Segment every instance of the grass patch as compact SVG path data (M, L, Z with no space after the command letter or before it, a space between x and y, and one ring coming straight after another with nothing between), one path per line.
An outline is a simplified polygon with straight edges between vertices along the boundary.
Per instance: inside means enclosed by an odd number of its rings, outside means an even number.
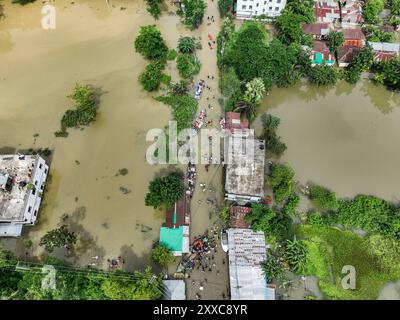
M372 299L376 299L380 291L387 282L397 280L400 276L399 272L392 272L384 271L382 266L376 256L368 250L367 238L363 238L356 235L349 231L341 231L333 228L320 226L302 225L297 228L296 232L300 238L304 239L309 249L309 257L306 269L308 274L318 276L320 288L326 299L353 299L357 300ZM346 275L341 272L344 265L351 265L355 267L356 273L356 290L346 290L341 287L341 279Z

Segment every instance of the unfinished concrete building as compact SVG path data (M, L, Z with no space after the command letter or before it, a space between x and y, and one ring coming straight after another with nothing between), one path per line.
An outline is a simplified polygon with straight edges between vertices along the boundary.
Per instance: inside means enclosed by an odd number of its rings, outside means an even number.
M37 155L0 155L0 236L5 237L9 236L13 237L20 236L24 225L34 225L36 221L42 199L42 195L48 175L49 168L44 159Z

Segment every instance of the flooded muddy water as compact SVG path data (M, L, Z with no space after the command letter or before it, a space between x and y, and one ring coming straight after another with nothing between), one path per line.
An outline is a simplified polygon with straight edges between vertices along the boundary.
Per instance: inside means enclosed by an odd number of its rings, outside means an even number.
M136 261L147 252L158 235L160 226L163 221L162 214L143 205L148 183L160 168L148 165L145 159L145 152L148 145L144 139L149 128L164 128L170 116L169 109L156 101L139 86L137 78L147 63L133 50L133 41L142 25L154 24L154 20L147 14L143 1L108 1L77 1L72 5L67 1L57 0L54 4L57 10L56 30L43 30L40 26L40 2L22 7L5 2L5 19L0 22L0 92L0 145L26 149L33 147L48 147L54 150L51 172L52 179L48 186L44 207L39 218L39 224L33 228L26 228L35 245L44 232L57 226L64 214L70 215L68 220L82 235L88 248L77 248L80 263L94 254L110 258L123 254L129 260ZM71 101L67 98L76 82L95 85L103 91L97 121L83 130L70 130L69 138L55 138L53 133L58 130L63 113L71 106ZM178 17L165 14L157 24L163 25L162 32L170 48L176 45ZM121 168L129 169L127 175L116 175ZM40 135L34 140L34 134Z
M29 4L23 7L12 5L11 0L4 2L5 19L0 21L0 146L22 149L48 147L54 151L50 170L52 178L47 187L47 192L37 225L31 228L25 228L25 237L33 240L32 255L39 255L44 252L38 245L40 237L55 227L66 217L65 223L78 233L80 240L70 261L82 265L93 262L91 257L99 255L102 261L122 255L127 263L127 269L140 268L148 263L148 253L153 243L159 236L159 228L164 221L163 213L144 206L144 200L149 181L164 167L148 165L144 155L150 143L144 141L148 129L155 128L164 128L170 118L169 107L155 101L151 95L143 91L137 81L138 76L148 63L134 52L133 41L142 25L157 24L169 48L175 48L179 35L191 35L202 38L203 49L197 52L203 66L199 78L214 75L213 83L208 83L212 88L213 95L217 95L216 55L207 48L207 34L212 33L215 37L219 29L219 20L211 25L204 24L198 30L191 32L180 23L178 16L165 12L157 22L146 11L144 1L128 0L103 0L70 1L58 0L52 3L56 8L56 30L45 30L40 27L42 3ZM61 118L66 109L71 108L71 101L67 98L76 82L94 85L103 91L97 121L83 130L69 130L69 138L55 138L54 134L59 128ZM207 197L221 195L221 168L214 167L207 174L204 168L199 168L198 178L214 189L213 194L196 192L192 204L192 236L203 233L217 216L205 203ZM22 239L7 239L2 242L9 248L21 253L25 252ZM209 97L214 100L214 108L208 116L217 124L221 112L217 102L218 96L214 97ZM178 76L173 62L168 64L166 71L177 82ZM207 14L217 16L217 2L207 9ZM128 175L118 175L119 169L128 168ZM54 252L64 257L65 252Z
M384 87L375 85L365 79L354 86L341 82L335 88L321 88L300 84L291 88L282 88L274 89L270 95L264 99L261 109L279 117L282 121L277 132L288 147L281 159L293 167L296 173L296 179L303 183L312 182L323 185L332 189L341 197L351 197L357 194L372 194L398 203L400 199L399 187L400 173L397 169L400 158L400 95L387 91Z

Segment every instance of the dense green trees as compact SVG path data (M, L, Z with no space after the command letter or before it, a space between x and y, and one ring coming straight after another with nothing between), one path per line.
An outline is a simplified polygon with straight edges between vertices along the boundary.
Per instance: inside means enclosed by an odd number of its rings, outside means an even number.
M15 267L17 262L13 254L9 251L3 249L0 244L0 299L5 299L14 294L18 291L18 285L22 277L22 273L15 272Z
M345 78L349 83L355 84L359 79L362 72L369 70L373 62L373 54L371 46L366 46L357 51L349 65L346 69Z
M165 176L158 177L151 181L149 187L149 192L146 194L145 201L146 206L151 206L156 209L163 206L167 207L171 207L177 201L182 197L184 188L183 183L183 173L180 171L175 171Z
M130 273L120 271L108 272L104 272L92 269L83 269L73 268L62 261L52 257L45 258L40 264L32 265L28 263L31 269L24 271L16 271L17 260L11 252L5 251L0 246L0 298L4 299L21 300L106 300L113 299L120 300L124 299L141 300L159 299L163 292L161 281L161 276L155 275L149 266L142 272L137 271ZM55 287L50 286L47 290L43 285L43 282L47 274L42 270L45 265L54 267L55 271Z
M184 78L188 78L199 73L201 67L201 63L200 62L194 55L184 53L186 54L179 54L177 58L177 68L179 72L179 75Z
M193 121L195 117L197 110L198 102L192 95L186 94L175 95L172 91L168 95L156 97L156 100L164 103L170 106L172 110L173 119L177 122L177 128L178 132L184 129L190 128Z
M163 0L146 0L147 7L147 11L156 19L158 19L161 15L161 10L160 5L165 1Z
M231 14L234 7L234 1L232 0L218 0L218 6L220 17L223 18L226 16Z
M189 84L187 80L183 79L179 81L180 82L170 84L170 93L173 95L182 95L187 94L189 90L188 87Z
M322 209L334 210L338 207L338 203L337 201L335 192L331 191L328 189L324 187L317 185L314 184L310 186L309 191L309 196L311 201L318 207Z
M298 80L299 74L296 68L298 53L299 55L299 47L295 45L287 46L275 38L270 44L266 44L267 34L264 26L258 22L245 22L237 33L230 36L225 52L222 64L234 67L237 75L240 80L246 82L252 81L255 77L263 79L266 91L269 91L273 85L282 86L287 86L292 84Z
M141 26L139 34L135 40L134 45L136 52L142 54L145 59L152 60L158 60L164 62L168 53L168 49L161 35L161 33L155 26L150 25L146 26Z
M229 66L233 66L239 78L247 83L257 77L263 78L264 82L268 89L270 88L270 84L265 83L270 80L265 78L265 71L269 64L266 42L267 35L264 26L263 26L256 22L245 22L237 33L232 36L231 40L226 44L224 58L224 62Z
M276 132L280 123L280 119L278 117L268 114L264 113L261 118L263 127L263 136L265 140L266 146L266 151L276 156L281 156L286 149L286 145L280 140L280 136L278 136Z
M282 264L281 259L278 253L273 252L271 253L267 253L267 255L266 260L262 262L261 266L266 278L268 282L269 283L273 281L277 281L281 282L285 280L285 269L283 265Z
M307 264L308 256L308 252L307 247L303 241L295 240L291 240L287 239L285 243L285 250L284 255L285 259L288 263L292 271L298 274L300 274L304 272L306 268Z
M374 196L360 195L351 200L340 200L337 214L333 214L334 221L343 225L353 227L360 228L368 232L388 236L392 236L400 240L400 212L390 203L384 200Z
M302 17L302 21L306 23L313 23L315 20L314 5L314 1L312 0L288 0L286 6L285 5L285 10L293 12L293 13Z
M295 213L300 201L300 197L295 193L292 193L287 199L283 207L282 208L282 212L286 214L293 214Z
M308 76L310 83L315 84L319 86L331 86L335 85L338 79L338 73L336 69L330 66L326 65L317 65L309 69Z
M389 6L391 10L391 14L394 15L400 15L400 0L390 0L388 1L389 5Z
M379 265L381 265L384 270L389 271L399 271L400 267L400 245L399 241L392 237L388 237L380 235L373 235L368 237L366 241L366 249L373 256L378 260Z
M182 0L182 7L178 10L178 14L182 17L183 22L190 30L197 29L201 25L205 11L207 6L204 0Z
M377 42L393 42L394 40L394 33L390 32L385 32L381 30L379 26L367 25L363 27L363 31L368 41Z
M287 3L281 15L276 18L275 23L278 33L278 37L283 43L288 44L299 44L303 42L304 36L301 26L301 22L310 23L315 21L314 14L314 2L311 0L291 0L287 2Z
M331 31L328 36L328 43L330 51L334 53L337 62L337 54L338 48L339 48L343 45L344 41L344 37L342 32L332 31Z
M278 37L284 44L300 43L303 35L303 31L300 23L304 21L303 17L294 13L290 10L284 10L282 14L276 19L275 24L278 31Z
M376 24L379 20L379 14L384 8L384 1L382 0L369 0L364 2L363 7L363 14L364 18L367 23Z
M230 111L234 110L236 104L243 95L242 88L242 82L238 77L233 67L231 67L226 71L221 72L219 80L219 84L220 90L223 96L224 106L226 111Z
M142 72L139 76L139 81L142 85L145 90L148 91L153 91L158 89L161 83L162 77L162 70L164 69L164 65L162 63L158 62L152 62L146 66L145 71Z
M166 267L171 263L175 261L175 257L171 251L171 250L166 247L162 245L157 245L152 249L150 254L150 258L153 262L162 267Z
M252 213L245 216L244 220L251 225L251 228L255 231L263 231L268 239L271 243L275 243L279 241L283 241L292 237L293 231L292 224L292 220L289 216L278 211L273 211L270 207L259 204L252 204Z
M96 90L90 85L84 85L76 84L71 95L67 96L74 101L74 109L70 109L66 111L61 120L61 130L54 133L58 137L64 137L68 136L67 129L72 127L77 128L88 125L95 120L97 114L97 110L99 102L97 97Z
M268 184L272 187L274 194L275 201L278 203L281 203L289 197L293 193L295 184L294 179L294 173L293 169L288 166L284 164L274 163L271 168L271 171L267 178Z
M375 71L374 80L379 83L386 85L389 89L394 90L400 90L400 57L386 61L382 61L375 66Z
M150 25L148 26L142 26L140 30L139 34L135 40L134 44L136 52L140 53L146 59L151 60L151 62L139 76L139 81L146 91L153 91L158 89L162 81L163 82L170 82L165 80L167 76L162 74L162 71L165 67L167 58L171 58L172 52L169 51L163 39L159 30L154 26Z
M69 248L73 246L77 241L77 237L75 233L69 231L67 225L63 225L56 229L50 231L45 234L40 240L39 246L43 246L49 252L53 252L54 248L58 248L62 247Z

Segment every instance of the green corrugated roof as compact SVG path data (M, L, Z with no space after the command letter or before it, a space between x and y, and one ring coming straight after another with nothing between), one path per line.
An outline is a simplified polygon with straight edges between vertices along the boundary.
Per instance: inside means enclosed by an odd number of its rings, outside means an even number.
M181 225L179 228L175 228L161 227L160 232L160 244L168 248L172 251L182 251L183 241L183 228Z

